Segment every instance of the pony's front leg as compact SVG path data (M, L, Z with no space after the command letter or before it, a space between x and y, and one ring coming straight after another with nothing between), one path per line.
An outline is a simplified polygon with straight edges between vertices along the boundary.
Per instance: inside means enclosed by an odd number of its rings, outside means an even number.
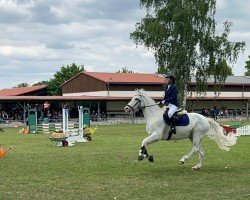
M148 157L148 153L146 148L144 147L146 146L142 146L140 150L139 149L139 153L138 160L140 161L147 157Z
M151 144L160 140L161 140L162 136L163 135L159 133L155 133L151 135L146 138L142 141L141 150L140 148L139 153L138 160L140 161L144 159L144 158L148 158L149 161L152 162L154 161L154 159L152 155L149 155L146 148L148 144Z

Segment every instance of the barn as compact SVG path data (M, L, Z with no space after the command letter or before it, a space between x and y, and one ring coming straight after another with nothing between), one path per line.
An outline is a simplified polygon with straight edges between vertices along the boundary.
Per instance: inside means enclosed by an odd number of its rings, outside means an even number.
M90 109L99 112L105 111L109 117L120 116L125 114L123 110L124 106L129 102L131 98L135 93L135 89L145 89L147 92L154 100L159 101L163 99L164 91L164 79L162 75L155 74L135 73L119 73L89 72L83 71L70 79L61 85L63 96L48 96L46 86L37 86L22 88L5 89L0 91L0 109L2 109L18 107L23 109L30 105L42 105L47 101L52 105L51 108L60 109L63 104L68 103L71 107L77 111L77 106L89 107ZM206 93L202 95L196 94L196 83L194 79L188 86L187 101L187 106L186 108L188 111L201 112L202 108L212 109L215 106L220 109L226 107L231 114L235 109L241 109L248 116L250 97L250 77L238 76L228 76L219 93L214 93L214 80L212 76L208 81Z
M160 75L154 74L132 73L114 73L92 72L86 72L84 71L73 77L66 82L61 85L62 89L63 96L73 96L92 97L91 108L100 111L105 110L107 114L112 116L120 114L120 115L124 114L123 108L135 93L135 89L143 89L147 91L148 95L152 97L156 100L161 100L163 96L164 86L164 77ZM93 101L97 98L101 98L103 100L97 102Z
M122 114L122 109L134 94L134 89L142 88L146 90L149 96L156 100L162 100L164 93L164 79L162 75L155 74L127 73L114 73L92 72L86 72L84 71L75 76L63 84L61 85L63 96L73 96L92 97L94 99L98 97L103 99L103 101L93 107L99 110L98 108L107 110L108 114ZM207 92L201 95L196 92L196 84L195 80L192 80L188 87L187 102L187 110L199 112L204 108L212 109L215 105L218 108L227 108L231 112L235 109L240 109L245 111L245 114L249 110L250 90L250 77L238 76L228 76L225 82L222 86L220 92L214 93L214 78L212 75L207 82Z
M203 108L212 108L215 106L218 108L228 108L231 112L235 109L239 109L243 110L247 115L246 111L249 110L250 94L250 77L242 76L228 76L225 81L221 87L220 92L214 92L214 81L215 81L212 75L207 82L207 88L206 93L201 95L196 93L196 83L194 79L189 86L188 97L189 107L196 110Z

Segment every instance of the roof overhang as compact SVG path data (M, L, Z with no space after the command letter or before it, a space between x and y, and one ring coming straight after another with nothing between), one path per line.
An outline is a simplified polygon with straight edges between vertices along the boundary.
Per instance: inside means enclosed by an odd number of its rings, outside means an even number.
M123 101L131 100L131 96L124 96L120 97L116 96L0 96L0 101L100 101L125 100ZM197 100L201 101L212 100L220 100L235 101L250 100L249 97L222 97L218 96L220 97L188 97L187 100ZM162 97L156 96L158 97L151 97L155 100L162 100L163 97Z

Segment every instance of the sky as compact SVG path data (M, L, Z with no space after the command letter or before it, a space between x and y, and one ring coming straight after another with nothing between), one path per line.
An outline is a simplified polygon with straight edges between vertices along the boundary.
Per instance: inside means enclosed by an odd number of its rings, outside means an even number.
M69 65L73 63L80 65L84 65L85 70L97 72L115 72L125 67L134 72L145 73L155 73L157 69L153 53L141 46L137 47L130 38L130 33L135 30L135 24L141 20L145 15L145 9L141 9L139 5L139 0L0 0L0 89L11 88L23 83L27 83L32 85L40 81L47 81L51 79L56 72L60 70L63 65ZM244 54L240 54L237 62L233 67L233 71L234 75L243 75L245 71L245 62L250 54L250 30L249 26L250 12L250 2L247 0L217 0L216 13L215 17L217 24L218 33L222 30L223 24L226 20L233 22L229 39L232 42L245 41L247 45Z

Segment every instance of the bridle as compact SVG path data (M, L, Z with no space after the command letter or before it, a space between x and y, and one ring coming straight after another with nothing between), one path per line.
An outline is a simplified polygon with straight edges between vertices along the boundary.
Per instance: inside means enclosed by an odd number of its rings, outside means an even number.
M138 107L139 109L143 109L147 107L150 107L158 105L157 103L150 105L146 105L142 107L141 104L141 100L137 98L134 99L138 101L132 106L131 107L128 103L126 106L130 108L134 111L134 107L139 103L140 103ZM141 96L143 95L139 95L137 96Z

